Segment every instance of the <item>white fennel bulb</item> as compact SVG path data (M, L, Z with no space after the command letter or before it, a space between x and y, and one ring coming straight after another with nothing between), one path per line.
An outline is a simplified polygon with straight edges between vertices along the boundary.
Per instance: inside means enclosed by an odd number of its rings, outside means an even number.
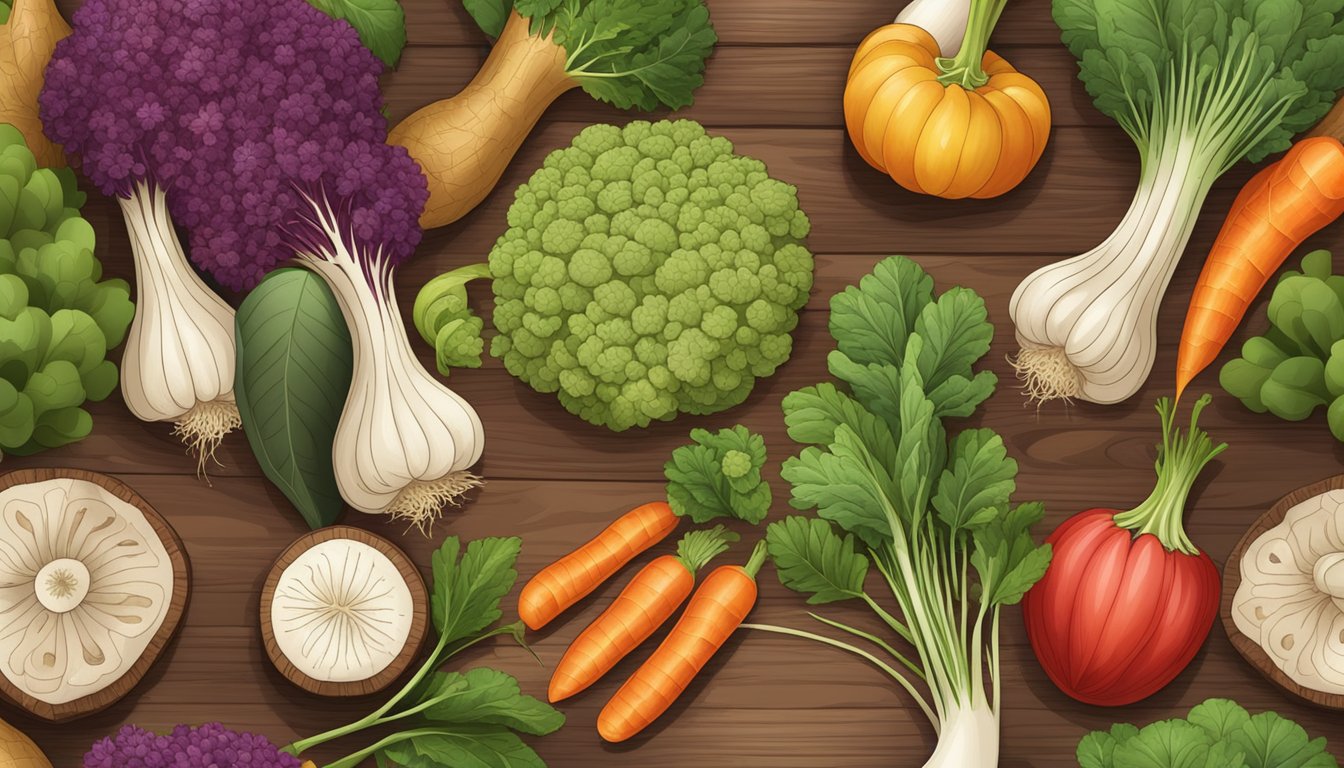
M1189 239L1199 211L1218 171L1200 163L1191 140L1180 141L1145 168L1133 201L1113 234L1089 252L1037 270L1025 279L1012 295L1010 311L1021 350L1014 361L1028 396L1034 400L1079 399L1101 404L1117 403L1135 394L1145 381L1155 360L1157 309Z
M1241 159L1257 160L1289 147L1293 134L1320 119L1334 101L1344 68L1344 6L1321 11L1304 0L1287 0L1281 13L1266 14L1262 5L1248 0L1220 0L1203 5L1165 0L1132 4L1090 0L1056 1L1052 9L1064 43L1080 62L1080 77L1099 110L1115 120L1134 142L1141 161L1140 182L1131 206L1114 232L1092 251L1034 272L1017 288L1010 307L1021 351L1014 361L1028 397L1039 400L1075 398L1103 404L1120 402L1139 391L1154 364L1158 307L1213 182ZM1136 37L1125 30L1166 29L1171 33Z
M971 0L912 0L896 17L895 22L917 26L930 33L938 44L941 55L945 57L954 57L959 52L965 34L970 12Z
M413 353L392 287L393 269L380 254L356 255L339 233L336 215L326 202L312 202L317 215L313 223L325 233L327 243L298 251L298 260L322 276L336 296L353 340L353 379L333 444L333 464L338 487L344 500L362 513L380 513L409 521L425 531L447 504L459 504L464 493L482 484L481 478L467 470L479 460L484 448L484 430L477 413L467 402L428 373Z
M235 365L234 310L205 284L187 261L169 215L163 190L142 180L133 186L129 197L118 198L126 223L136 267L137 311L127 337L121 372L121 390L128 408L141 421L175 423L175 432L198 456L202 470L226 434L242 425L233 394Z

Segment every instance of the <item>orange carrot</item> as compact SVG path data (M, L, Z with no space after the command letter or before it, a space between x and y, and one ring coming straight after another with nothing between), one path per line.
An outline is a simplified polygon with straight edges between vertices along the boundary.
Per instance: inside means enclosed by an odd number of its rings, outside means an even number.
M587 689L651 635L676 611L691 593L697 571L726 549L738 537L720 525L712 529L693 531L685 535L678 546L678 554L659 557L640 571L607 609L574 640L557 666L550 681L548 696L552 704Z
M1180 343L1177 367L1177 399L1190 381L1217 357L1261 289L1292 251L1306 239L1344 213L1344 144L1330 136L1317 136L1298 141L1282 158L1259 172L1241 189L1214 243L1193 294Z
M696 675L734 632L754 606L758 594L755 578L766 556L765 541L757 544L746 566L723 566L712 572L695 593L681 618L653 654L613 696L598 717L598 732L608 742L621 742L635 736L666 711L684 691Z
M667 503L659 501L645 504L622 516L587 543L543 569L527 583L520 594L518 608L519 616L530 629L540 629L569 607L587 595L637 555L668 536L678 526L679 520Z

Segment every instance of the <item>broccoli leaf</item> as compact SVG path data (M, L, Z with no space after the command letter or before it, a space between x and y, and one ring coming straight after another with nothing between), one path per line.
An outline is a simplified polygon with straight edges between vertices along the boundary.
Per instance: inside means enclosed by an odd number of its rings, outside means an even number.
M854 536L840 537L826 521L816 518L791 516L768 526L767 532L768 551L775 564L781 584L792 590L809 595L808 604L821 604L862 597L864 583L869 565L867 558L855 551Z
M522 542L516 537L479 539L470 542L463 553L458 537L448 537L432 557L433 591L431 602L434 622L442 641L448 644L467 638L485 629L501 617L500 603L518 578L514 567Z
M447 766L458 768L545 768L545 762L513 732L498 726L476 726L465 725L446 728L416 729L411 737L383 748L379 757L404 768L440 768Z
M398 0L308 0L309 3L333 18L347 21L358 32L361 42L389 68L395 68L407 41L404 11Z
M549 705L533 697L522 694L515 678L501 671L482 667L465 672L435 673L419 697L420 703L429 705L422 711L425 719L432 722L501 726L532 735L546 735L558 729L565 723L565 716Z
M245 298L236 315L237 362L234 393L249 444L268 479L278 487L313 529L333 524L344 509L332 465L332 446L353 375L353 351L351 338L339 305L323 279L308 270L290 268L273 271Z
M693 444L677 448L665 466L668 503L677 515L688 517L698 524L721 517L731 517L755 524L760 522L768 512L772 499L770 488L760 474L767 457L763 438L740 425L713 433L698 428L690 433Z

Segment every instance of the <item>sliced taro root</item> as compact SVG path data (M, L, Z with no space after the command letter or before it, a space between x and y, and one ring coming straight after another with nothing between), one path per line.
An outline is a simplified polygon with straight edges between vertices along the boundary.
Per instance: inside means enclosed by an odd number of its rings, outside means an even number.
M140 680L176 632L190 594L190 572L185 552L175 532L138 493L111 477L83 470L31 469L0 475L0 693L37 717L60 722L96 712L122 699Z
M313 531L292 543L275 563L264 585L260 607L261 627L268 656L282 675L300 688L319 695L339 697L368 695L386 688L404 672L416 656L426 634L428 597L423 578L405 553L387 540L356 527L336 526Z

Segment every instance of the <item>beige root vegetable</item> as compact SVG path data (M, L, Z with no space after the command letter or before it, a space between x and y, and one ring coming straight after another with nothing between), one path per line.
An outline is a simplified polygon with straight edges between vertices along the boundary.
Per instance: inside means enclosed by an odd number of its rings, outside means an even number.
M71 30L51 0L14 0L7 23L0 27L0 123L11 123L22 132L40 167L64 167L66 163L61 149L44 136L38 113L38 96L43 84L44 71L57 42L70 34Z
M389 143L401 145L418 161L429 180L431 195L420 222L426 228L441 226L460 219L482 201L499 180L516 152L549 105L563 93L580 85L565 70L565 52L550 39L530 35L528 21L513 12L489 57L474 79L456 97L435 102L414 113L389 131Z
M52 768L52 764L35 744L24 734L0 719L0 768Z
M622 13L629 10L613 0L561 0L547 13L532 18L487 2L466 5L486 33L498 40L473 81L456 96L423 107L390 130L388 142L406 148L428 178L430 196L420 225L431 229L454 222L478 205L493 189L522 143L550 104L567 91L580 86L594 98L625 108L653 109L661 105L675 109L691 103L693 91L701 84L704 62L717 40L702 0L649 0L643 4L637 22L627 23Z

